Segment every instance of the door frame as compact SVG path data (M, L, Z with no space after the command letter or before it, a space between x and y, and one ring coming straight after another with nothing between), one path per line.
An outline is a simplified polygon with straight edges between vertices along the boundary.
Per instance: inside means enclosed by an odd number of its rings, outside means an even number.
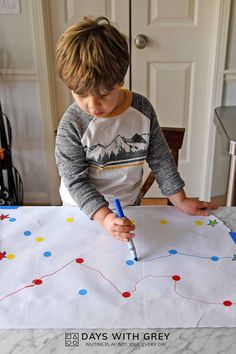
M216 128L214 124L214 109L222 104L225 65L227 50L227 46L229 23L230 18L231 0L217 0L217 3L215 7L213 26L214 36L213 34L214 41L212 42L211 53L211 63L210 67L212 68L210 77L211 77L209 84L209 94L208 117L209 117L208 124L208 135L209 139L206 147L207 157L205 161L205 168L203 169L204 177L204 183L202 186L200 194L200 199L209 201L211 198L212 185L214 161L214 157L216 134Z
M59 178L54 157L54 141L55 139L54 132L57 127L57 114L56 110L57 104L56 99L54 94L55 90L54 61L52 53L52 44L50 38L47 34L50 33L49 12L49 7L48 0L31 1L34 33L34 40L37 44L35 47L36 59L38 67L38 82L40 97L40 102L44 131L44 137L47 161L48 173L48 182L50 205L58 204L59 196ZM216 107L221 105L224 79L224 68L226 55L228 32L230 14L231 0L216 0L215 10L213 16L213 39L210 50L211 70L209 83L208 114L208 132L209 140L206 149L207 157L204 170L204 182L201 188L199 198L203 200L210 200L211 194L212 179L216 129L213 123L214 111Z
M57 105L55 94L54 59L52 56L50 37L47 33L50 33L49 12L48 0L38 0L36 1L31 1L32 18L35 53L37 69L39 97L42 120L43 130L47 171L48 193L49 201L50 205L60 205L61 203L59 195L59 188L60 180L57 169L54 156L55 144L55 134L57 127L57 113L56 109Z

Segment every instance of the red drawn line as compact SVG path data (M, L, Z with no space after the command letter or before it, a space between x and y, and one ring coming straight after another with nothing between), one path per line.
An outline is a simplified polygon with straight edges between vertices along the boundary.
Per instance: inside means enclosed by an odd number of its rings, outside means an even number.
M117 288L115 284L103 275L102 272L94 268L88 266L84 264L80 264L83 266L89 269L93 270L97 272L108 282L116 289L118 293L122 294L124 292L122 292ZM136 282L133 290L128 291L131 292L131 293L136 291L137 289L136 287L138 283L145 279L145 278L154 277L166 277L170 278L173 276L169 275L167 276L161 275L162 276L155 275L147 275L143 277Z
M97 272L108 282L116 289L118 293L122 294L122 292L118 289L114 283L113 283L107 278L102 274L102 272L97 269L90 267L84 264L80 264L83 266L89 269L93 270Z
M208 304L221 305L224 303L220 302L211 302L204 300L194 298L190 297L180 294L177 290L177 283L175 280L174 289L175 293L179 296L188 300L199 302L205 303ZM232 302L230 303L232 304L236 304L236 303Z
M172 276L170 275L165 275L167 276L163 275L159 275L161 276L155 275L147 275L138 280L135 284L134 290L130 291L131 292L135 292L137 289L137 284L143 280L150 277L157 278L163 277L166 278L172 278Z
M7 295L2 298L0 298L0 301L2 301L8 297L10 297L10 296L15 294L26 288L33 287L36 285L34 284L30 284L32 285L27 285L11 293Z
M75 259L73 259L73 260L69 262L54 272L44 275L38 279L42 279L46 277L51 276L57 273L69 265L75 261Z
M28 285L25 286L5 296L1 298L0 297L0 302L7 298L8 297L17 293L25 289L30 287L34 287L35 285L39 285L39 283L35 282L35 283ZM37 279L37 280L42 279L49 276L53 275L57 273L75 261L75 259L73 259L73 260L69 262L57 270L55 272L44 275L42 277L38 278Z
M135 292L137 289L137 285L142 281L145 279L150 278L172 278L173 281L174 279L174 290L177 295L188 300L200 302L208 304L221 305L230 306L236 303L229 300L225 300L223 303L217 302L211 302L199 299L192 298L187 296L183 295L177 291L177 281L181 280L181 277L178 275L146 275L141 278L137 281L136 282L134 286L134 289L130 291L121 292L118 288L112 281L105 277L101 271L95 268L82 264L85 261L81 258L77 258L67 263L63 266L54 272L44 275L32 281L32 284L28 285L25 286L11 293L4 296L4 297L0 298L0 301L2 301L8 297L9 297L27 288L34 287L35 285L39 285L43 282L40 280L46 277L54 275L62 270L71 264L76 261L76 262L85 267L91 270L93 270L100 274L102 278L108 282L116 291L124 297L127 298L131 296L131 293Z

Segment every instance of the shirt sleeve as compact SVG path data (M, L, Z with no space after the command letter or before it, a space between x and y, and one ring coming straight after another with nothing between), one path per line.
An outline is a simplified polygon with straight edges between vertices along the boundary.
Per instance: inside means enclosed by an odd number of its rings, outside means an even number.
M92 218L96 211L102 207L108 206L108 202L104 198L90 181L88 171L89 167L86 159L84 150L81 141L81 136L76 121L72 119L62 119L57 131L55 153L56 161L60 176L63 180L65 186L78 206L91 218Z
M148 151L147 162L153 173L163 195L168 196L172 195L182 190L185 184L180 175L178 171L173 157L164 136L157 119L156 114L152 106L151 107L151 115L150 138Z

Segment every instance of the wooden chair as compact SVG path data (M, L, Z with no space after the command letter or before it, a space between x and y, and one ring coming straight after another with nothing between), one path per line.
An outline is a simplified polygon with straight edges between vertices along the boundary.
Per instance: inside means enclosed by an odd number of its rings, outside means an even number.
M178 167L178 163L179 151L181 149L183 141L185 130L184 128L172 128L162 127L162 130L166 140L169 146L177 167ZM143 198L152 185L155 180L155 178L152 172L150 172L143 184L141 190L141 197ZM168 205L172 205L168 198Z

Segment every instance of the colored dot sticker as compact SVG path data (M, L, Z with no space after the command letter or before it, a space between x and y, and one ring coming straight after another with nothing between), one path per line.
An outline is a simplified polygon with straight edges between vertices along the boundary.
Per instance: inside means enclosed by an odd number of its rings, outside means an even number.
M131 221L134 226L135 224L135 219L131 218L130 217L130 221Z
M46 251L42 254L46 257L49 257L53 254L49 251Z
M16 218L11 218L10 217L9 222L15 222L16 220Z
M126 264L130 266L134 264L134 261L132 260L128 260L127 259Z
M35 279L31 282L36 285L40 285L44 282L40 279Z
M215 256L213 256L212 255L211 260L216 262L217 261L219 260L219 257Z
M203 225L203 221L199 220L196 220L195 223L197 226L202 226Z
M165 219L161 219L160 222L161 226L162 225L168 224L168 221Z
M79 292L80 295L86 295L87 294L87 290L85 289L80 289Z
M129 298L131 295L131 293L129 292L123 292L122 295L124 298Z
M15 255L13 254L8 254L7 257L10 261L11 260L15 258Z
M84 259L82 258L77 258L76 261L76 263L83 263L84 261Z
M226 299L223 303L224 306L229 306L227 307L232 306L233 303L231 301L227 300Z
M69 222L73 222L74 220L74 218L70 217L71 218L67 218L66 221Z
M43 237L38 237L34 240L37 242L42 242L46 239Z
M177 254L178 253L177 250L173 249L167 251L169 252L167 253L172 254Z
M31 234L31 231L26 230L25 232L24 230L24 235L27 236L31 236L32 232Z
M174 275L173 277L172 275L172 279L175 281L180 281L181 279L182 278L178 275Z

